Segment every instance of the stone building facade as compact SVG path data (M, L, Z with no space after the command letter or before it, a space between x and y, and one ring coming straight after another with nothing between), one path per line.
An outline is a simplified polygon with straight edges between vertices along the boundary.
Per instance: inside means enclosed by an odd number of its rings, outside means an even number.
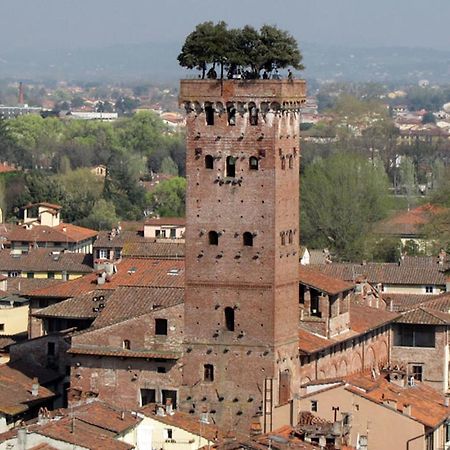
M276 422L277 407L288 404L299 387L298 342L298 311L299 192L299 107L305 100L305 81L255 80L182 80L179 101L185 108L187 116L187 133L186 278L183 389L180 405L189 411L205 405L220 424L249 430L247 420L256 414L263 417L263 430L270 430Z

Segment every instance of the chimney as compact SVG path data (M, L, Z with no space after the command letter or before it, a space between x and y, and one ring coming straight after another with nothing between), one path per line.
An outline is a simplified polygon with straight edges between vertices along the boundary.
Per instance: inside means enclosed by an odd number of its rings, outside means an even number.
M37 397L39 394L39 386L40 388L37 378L33 378L33 382L31 390L31 394L33 397Z
M102 274L98 274L97 279L97 284L100 285L104 285L106 280L106 273L104 272L100 273Z
M169 415L173 415L174 413L173 411L172 400L168 398L167 400L166 398L166 414Z
M22 106L25 104L24 97L24 87L22 82L20 82L19 85L18 99L18 103L21 107Z
M404 404L403 410L403 414L407 415L407 416L411 417L412 413L412 406L409 404Z
M26 450L27 448L27 429L25 428L19 428L19 429L17 432L17 437L18 449L21 450Z

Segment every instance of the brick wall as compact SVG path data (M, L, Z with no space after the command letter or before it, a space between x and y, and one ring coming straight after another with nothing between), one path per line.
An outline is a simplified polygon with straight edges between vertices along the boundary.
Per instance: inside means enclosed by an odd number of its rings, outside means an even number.
M278 379L281 373L289 370L292 394L299 382L297 361L299 209L299 107L305 96L305 82L187 80L181 82L180 101L187 111L187 182L185 351L183 377L182 408L199 413L199 407L205 406L214 412L218 424L245 429L253 414L262 412L265 380L269 378L275 381L270 408L278 403ZM225 307L234 309L235 331L226 330ZM205 380L204 365L214 366L214 380ZM235 176L229 176L226 160L235 157ZM209 245L209 231L219 232L218 245ZM253 235L253 246L246 246L243 241L246 231ZM214 125L207 125L208 108L213 108ZM205 156L213 156L213 163L208 167ZM255 123L252 108L258 109ZM251 164L256 162L258 167L254 171Z

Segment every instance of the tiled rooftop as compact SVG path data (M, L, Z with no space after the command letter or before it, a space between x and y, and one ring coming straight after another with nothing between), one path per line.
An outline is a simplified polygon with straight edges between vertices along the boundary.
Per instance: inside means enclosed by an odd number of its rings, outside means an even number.
M429 204L425 204L417 207L409 211L402 211L396 214L392 217L384 220L376 225L376 231L381 234L397 235L408 235L413 236L420 235L422 226L430 222L431 219L437 214L441 213L446 210L441 207Z
M137 426L142 420L129 412L120 410L100 401L90 403L68 409L61 409L50 412L48 417L41 423L34 423L27 426L28 433L34 433L77 446L94 450L128 450L134 448L133 446L118 440L119 436ZM17 436L17 428L0 435L0 443ZM42 443L37 449L53 448Z
M55 395L48 389L39 385L38 394L35 396L32 395L32 386L34 381L21 372L6 365L0 365L0 412L9 415L16 415L28 410L28 404L50 399Z
M40 297L69 298L84 294L99 289L106 290L115 289L120 286L143 287L176 287L180 288L184 287L184 260L153 260L134 258L124 258L117 266L117 273L107 278L105 283L101 285L97 284L97 274L90 274L77 279L46 288L36 290L29 293L29 297Z
M400 316L400 314L375 308L351 304L350 311L350 331L340 334L331 338L327 338L314 331L308 324L300 323L299 332L299 348L300 352L308 354L314 353L325 349L332 345L355 337L382 326L393 321Z
M77 243L95 237L98 233L97 231L71 224L67 223L62 223L57 226L53 227L42 225L37 225L29 229L23 227L18 225L13 227L7 236L10 242L24 242L37 243L42 242Z
M92 260L92 256L87 254L63 252L58 254L53 254L49 249L41 248L30 250L28 253L14 254L8 249L0 250L0 270L5 272L12 271L32 272L47 271L60 272L65 271L73 273L89 273L93 271Z
M158 239L144 237L142 230L134 231L122 231L119 235L111 236L110 232L104 231L100 232L96 240L93 244L94 248L122 248L122 255L125 257L143 257L167 259L178 258L184 258L185 248L184 243L178 242L163 241Z
M329 276L341 279L350 282L365 279L370 283L377 283L397 285L434 285L445 286L446 282L446 278L441 265L437 264L424 266L409 264L385 263L369 263L365 264L345 263L330 263L332 264L317 265L312 267Z
M342 292L348 291L354 288L354 284L342 280L325 274L318 269L305 266L299 266L299 279L300 283L330 295L335 295Z
M197 417L193 417L192 415L176 410L173 414L157 415L156 412L156 404L151 404L144 407L140 410L144 415L160 422L166 425L180 428L193 434L202 437L211 441L218 441L222 439L223 435L221 430L212 423L208 424L202 423L201 424Z
M409 404L411 407L410 417L428 427L434 428L450 416L450 407L445 405L446 400L443 394L427 385L425 383L417 382L412 386L402 387L388 381L383 375L374 380L370 375L361 374L349 377L346 381L346 389L355 394L373 401L382 405L384 400L394 400L396 403L396 410L400 413L404 413Z

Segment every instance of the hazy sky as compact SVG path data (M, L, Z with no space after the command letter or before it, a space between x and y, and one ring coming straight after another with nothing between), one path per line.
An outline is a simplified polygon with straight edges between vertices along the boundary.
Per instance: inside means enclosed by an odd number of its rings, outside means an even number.
M450 0L233 0L22 0L0 0L0 27L2 35L1 49L21 47L35 48L98 47L123 43L141 43L166 41L179 42L200 22L207 20L224 20L231 26L274 24L291 32L300 41L305 41L324 44L369 46L419 46L450 50Z

